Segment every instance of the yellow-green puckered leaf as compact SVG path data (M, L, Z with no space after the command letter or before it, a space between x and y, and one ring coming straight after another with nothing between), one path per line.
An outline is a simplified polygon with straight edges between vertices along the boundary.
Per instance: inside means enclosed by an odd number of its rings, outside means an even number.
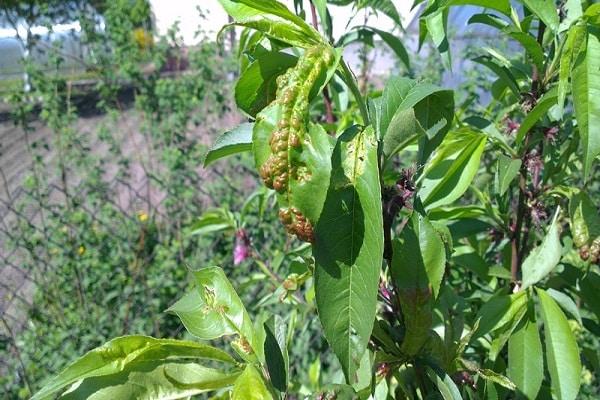
M570 224L571 234L575 245L579 248L585 245L591 244L594 239L600 235L600 215L598 209L592 201L587 193L583 191L577 190L571 197L569 203Z
M535 284L548 275L560 261L562 250L562 246L560 242L560 235L558 219L560 212L560 207L556 212L549 229L541 244L532 250L523 263L522 268L522 289L525 289Z
M543 289L537 289L537 293L540 301L541 311L544 323L544 332L546 352L546 359L551 379L551 384L553 396L559 400L576 400L580 385L581 364L577 342L566 317L554 300Z
M271 400L274 399L266 386L262 376L258 370L253 365L248 364L242 374L236 379L231 396L231 400Z
M588 25L588 31L585 42L577 55L572 71L572 89L574 106L583 153L583 161L584 179L588 179L594 161L600 154L600 113L600 28Z
M194 272L196 286L166 311L176 314L179 317L186 328L193 335L204 340L209 340L221 337L225 335L232 335L236 334L246 340L248 344L254 348L254 333L252 324L245 308L234 289L221 268L217 267L210 267Z
M164 362L168 357L172 360L179 360L207 359L231 364L235 362L231 356L223 351L207 345L194 342L169 339L157 339L145 336L127 336L114 339L95 349L90 351L70 365L33 396L33 399L44 399L53 398L53 395L78 381L105 376L112 376L127 371L149 372L164 367ZM102 385L88 382L93 387L102 387Z
M510 337L508 341L508 374L511 380L515 383L518 391L528 399L535 399L540 389L544 375L543 370L543 353L538 328L532 307L514 332Z
M406 354L414 356L428 339L432 321L432 306L439 292L441 282L445 269L446 258L444 244L441 237L429 221L424 217L414 212L409 222L402 232L401 237L393 242L393 256L391 272L398 294L405 326L405 335L400 349Z
M360 131L355 127L346 131L339 137L331 159L331 177L323 210L315 229L315 239L313 250L316 263L315 272L315 292L317 307L325 335L340 362L348 383L357 382L356 373L370 337L375 317L379 277L383 256L383 230L381 198L377 157L377 144L372 126Z
M427 163L421 179L421 187L418 193L422 200L425 207L429 209L449 204L456 200L467 190L479 167L480 158L486 144L486 135L469 130L461 130L448 133L440 146L434 153L431 160Z

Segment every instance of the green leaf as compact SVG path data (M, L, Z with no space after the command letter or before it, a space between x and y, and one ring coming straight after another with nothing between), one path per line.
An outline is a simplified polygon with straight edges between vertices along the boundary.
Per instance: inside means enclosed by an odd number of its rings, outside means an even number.
M317 31L316 31L301 18L289 10L286 6L279 2L274 0L218 0L220 4L224 7L228 14L237 20L241 20L266 14L280 18L284 21L288 21L299 30L303 32L307 39L318 43L322 41L321 37Z
M543 370L543 352L535 317L532 309L521 322L514 333L510 337L508 341L508 375L516 385L520 393L529 399L535 399L540 389L544 375Z
M499 195L504 195L510 186L511 183L518 174L521 166L521 159L514 159L500 154L498 157L496 173L496 190Z
M448 9L444 7L441 7L423 17L424 18L427 30L440 54L445 68L451 70L451 64L452 66L449 44L447 40L447 33Z
M384 42L393 50L396 55L405 66L410 71L410 59L407 51L404 45L400 39L395 35L385 31L369 26L365 26L360 29L369 30L379 35Z
M218 208L214 209L209 209L202 214L199 219L190 226L190 235L202 235L215 232L231 231L235 230L236 226L235 218L231 212L222 208Z
M555 2L552 0L520 0L525 4L529 10L540 18L551 30L555 32L558 30L559 22L559 17L557 13Z
M583 326L583 322L578 307L575 303L571 297L564 293L551 288L546 291L560 306L563 310L573 317L579 324Z
M448 0L446 4L447 6L464 5L471 5L483 7L493 9L498 11L510 17L510 4L509 0Z
M276 78L283 73L289 68L295 65L297 61L297 57L283 52L268 52L261 55L244 70L237 82L235 88L235 95L236 103L244 112L253 117L266 106L275 99L277 87Z
M219 136L206 155L203 162L204 167L206 167L219 159L230 155L253 150L252 149L252 132L254 124L252 123L244 123L231 130L226 132Z
M192 363L176 363L163 360L162 361L138 363L127 367L121 372L109 375L90 377L73 385L72 389L59 398L63 400L75 400L84 398L88 400L103 400L126 399L146 400L167 399L185 399L198 394L224 388L233 385L240 372L226 373L215 369Z
M177 357L190 359L198 358L229 363L235 363L234 359L223 351L207 345L193 342L168 339L157 339L145 336L125 336L114 339L95 349L90 351L70 365L50 381L47 385L34 395L32 399L43 399L52 398L55 393L78 381L93 377L113 375L124 371L128 368L134 368L150 366L154 368L160 367L159 362L165 360L170 357L174 359Z
M600 123L600 34L597 29L587 33L587 42L580 51L572 70L572 89L574 106L583 153L584 180L588 180L594 159L600 154L600 132L598 128Z
M402 24L400 16L392 0L361 0L358 2L360 8L365 8L369 7L376 11L380 11L384 14L392 19L398 26L402 27Z
M449 204L456 200L467 190L479 167L480 158L486 143L486 135L464 129L459 131L451 132L447 135L430 160L425 166L423 174L420 179L421 187L418 193L425 207L429 209Z
M527 305L528 298L525 291L521 291L511 295L498 295L485 302L477 314L476 319L480 319L479 327L474 335L474 339L503 327L510 323L514 318L520 314Z
M231 400L273 400L273 397L266 386L260 373L255 367L250 364L248 364L243 372L235 382L231 396Z
M585 307L591 311L595 314L597 319L600 321L600 296L598 296L598 289L600 286L600 275L594 272L590 271L579 283L580 289L580 295L583 301Z
M515 143L521 143L527 133L546 113L549 109L557 103L557 95L553 92L549 92L544 96L526 116L519 128L516 135Z
M547 363L550 374L553 394L558 400L573 400L577 398L580 384L581 365L577 343L574 335L565 316L551 297L543 289L536 289L539 298L544 324Z
M265 334L264 351L267 368L271 382L276 389L282 392L286 392L289 378L288 374L289 368L289 362L286 339L286 327L281 317L275 315L270 318L264 324Z
M562 246L560 242L560 234L559 230L558 217L560 213L560 208L558 208L553 219L549 229L541 244L532 250L523 263L522 268L522 289L526 289L530 286L535 284L548 275L560 261L562 250Z
M430 367L426 367L426 373L429 378L436 386L439 391L439 393L444 400L462 400L462 397L458 388L450 376L440 369L434 369Z
M493 382L512 391L516 390L516 385L507 377L492 370L488 369L478 369L477 374L487 381Z
M491 14L483 13L475 14L468 20L468 24L481 23L493 27L497 29L502 30L509 26L509 23L503 19L497 16Z
M384 142L383 150L385 155L389 158L420 136L426 136L422 141L423 154L427 154L441 141L450 128L454 113L454 103L453 92L427 83L420 83L410 79L401 77L397 77L387 80L381 99L377 103L376 114L378 137L383 138Z
M254 348L255 344L252 324L246 310L234 289L221 268L217 267L210 267L194 272L196 287L171 306L167 311L176 314L190 333L200 339L207 340L215 339L223 336L237 334L248 342Z
M236 26L241 26L259 31L272 38L296 47L304 48L308 48L322 43L320 37L316 38L312 35L307 35L306 32L299 28L294 24L288 21L261 16L256 16L242 19L237 19L232 23L224 25L221 29L218 36L226 29Z
M501 81L509 87L515 96L520 97L520 90L517 82L515 78L510 69L503 65L500 65L489 56L481 56L473 59L473 61L483 65L487 67L498 76Z
M509 35L514 39L520 43L525 49L527 53L531 58L534 63L537 67L539 71L544 71L544 63L545 59L543 50L541 46L534 37L530 34L525 32L518 32L510 32Z
M577 57L579 50L584 42L585 42L586 32L585 26L580 25L576 25L568 30L565 44L560 59L559 73L558 90L558 97L559 115L563 115L565 101L568 90L568 85L573 62Z
M348 383L357 381L356 372L370 337L375 316L379 274L383 260L383 230L380 187L377 157L377 143L371 126L362 131L348 130L339 137L331 159L332 171L326 201L315 229L315 241L313 251L316 263L315 270L315 291L317 307L325 335L340 362Z
M398 294L406 331L401 349L406 354L415 356L429 337L428 333L432 322L432 305L439 292L440 285L445 271L446 257L444 244L440 236L430 222L425 218L414 211L410 221L405 227L399 239L395 240L393 244L393 255L391 272L395 285L398 289Z

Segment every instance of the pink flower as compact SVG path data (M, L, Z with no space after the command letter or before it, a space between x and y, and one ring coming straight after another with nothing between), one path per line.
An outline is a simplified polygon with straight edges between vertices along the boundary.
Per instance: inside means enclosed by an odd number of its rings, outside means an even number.
M236 239L234 248L233 252L234 264L236 266L240 264L245 260L251 256L250 241L244 229L241 229L236 232Z

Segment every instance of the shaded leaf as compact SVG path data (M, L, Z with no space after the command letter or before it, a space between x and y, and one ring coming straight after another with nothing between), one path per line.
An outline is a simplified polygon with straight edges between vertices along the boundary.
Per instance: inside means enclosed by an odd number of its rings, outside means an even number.
M383 229L376 139L372 128L368 127L364 131L348 130L339 137L331 159L332 169L327 196L321 215L315 229L315 241L313 251L316 263L315 272L315 291L317 307L325 335L340 362L348 382L356 382L356 373L371 333L375 316L379 274L383 259Z
M540 389L544 375L543 370L543 352L538 330L533 309L531 309L508 340L508 374L517 387L519 392L529 399L535 399Z
M575 337L565 316L551 297L543 289L536 289L540 301L541 311L544 323L544 327L547 365L550 373L553 395L560 400L573 400L577 398L580 384L581 364L579 356L579 351Z
M266 106L275 99L277 87L276 78L282 74L290 67L294 66L297 61L297 57L283 52L270 52L262 54L245 69L237 81L235 88L235 97L237 106L248 114L253 117Z
M404 353L415 356L427 339L432 320L432 305L439 292L440 285L444 274L446 260L444 244L440 236L428 220L414 211L409 223L405 226L399 239L395 240L393 244L393 256L391 272L398 294L406 331L401 348Z
M585 181L589 176L593 162L600 153L600 130L596 127L600 126L600 35L597 31L588 32L586 41L579 53L574 64L572 72L572 89L574 106L583 153L582 161Z

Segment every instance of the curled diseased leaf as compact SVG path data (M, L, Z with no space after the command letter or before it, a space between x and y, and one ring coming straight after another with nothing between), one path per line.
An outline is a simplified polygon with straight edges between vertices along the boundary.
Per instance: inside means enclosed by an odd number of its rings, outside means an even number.
M313 228L325 198L330 168L331 143L328 136L323 129L316 125L307 124L310 99L316 95L331 77L339 60L339 53L327 45L319 45L309 49L299 58L298 63L277 78L277 90L276 99L258 115L253 134L255 158L262 179L266 186L277 191L280 205L279 217L289 233L293 234L303 241L312 242L314 238Z

